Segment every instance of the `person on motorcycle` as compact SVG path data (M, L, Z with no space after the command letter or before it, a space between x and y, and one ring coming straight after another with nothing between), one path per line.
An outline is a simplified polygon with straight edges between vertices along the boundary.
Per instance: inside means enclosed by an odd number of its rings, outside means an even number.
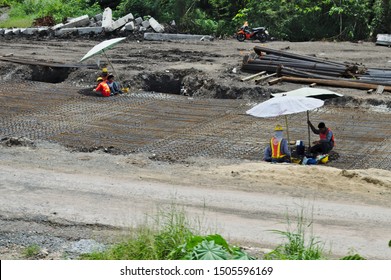
M249 31L249 28L248 23L246 20L241 28L242 29L245 31Z

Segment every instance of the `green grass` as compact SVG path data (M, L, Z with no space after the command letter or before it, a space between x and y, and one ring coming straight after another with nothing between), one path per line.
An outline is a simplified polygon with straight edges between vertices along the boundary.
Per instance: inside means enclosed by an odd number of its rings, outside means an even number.
M235 246L230 246L224 238L217 234L209 235L204 236L200 234L201 226L198 220L195 227L188 219L183 211L178 211L173 207L166 212L161 212L153 219L153 223L146 222L146 226L138 227L123 241L102 252L96 252L82 255L80 259L97 260L163 260L200 259L204 260L211 259L250 259L252 258Z
M24 251L23 253L26 258L31 258L37 256L40 252L41 249L40 248L37 244L33 244L33 245L28 246Z
M271 252L265 255L264 258L268 260L317 260L326 259L324 248L324 244L315 237L313 236L312 231L308 236L308 229L312 230L312 220L308 221L305 217L303 208L298 215L296 226L294 229L291 229L291 223L288 216L288 230L286 231L273 230L272 232L276 233L284 237L287 241L287 242L279 246Z
M198 222L195 227L189 221L184 212L173 207L167 211L160 211L152 221L146 221L143 226L136 228L122 241L102 252L96 252L82 255L80 259L97 260L179 260L183 259L192 260L230 260L234 259L249 260L254 259L238 247L228 244L226 240L218 234L201 235L201 226ZM303 208L295 220L294 227L289 217L287 218L288 224L288 228L286 231L274 230L272 232L279 234L287 241L278 246L272 251L264 256L264 260L318 260L327 259L331 252L325 252L325 244L319 240L313 235L312 230L313 224L311 219L305 218ZM355 253L351 253L341 259L357 260L364 258Z
M0 28L15 28L13 27L24 28L31 27L34 20L35 16L31 15L30 16L20 17L16 17L8 18L7 20L3 21L0 22Z

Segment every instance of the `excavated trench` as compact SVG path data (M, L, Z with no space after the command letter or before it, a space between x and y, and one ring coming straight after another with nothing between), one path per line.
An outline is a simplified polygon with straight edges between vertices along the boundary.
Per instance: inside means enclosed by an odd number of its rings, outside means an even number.
M271 90L266 87L229 86L222 82L218 83L201 72L194 70L187 70L138 74L126 81L132 88L141 89L130 93L107 98L101 98L94 95L86 84L96 78L96 71L76 71L72 68L54 69L43 66L21 66L7 79L0 82L0 139L10 139L10 137L24 137L33 141L38 140L54 141L66 146L73 150L88 152L99 150L109 153L120 154L139 152L149 153L151 159L173 162L186 161L190 157L197 156L259 160L276 122L284 122L283 118L263 119L250 117L244 113L257 103L267 98ZM364 101L348 97L328 101L324 107L311 113L311 120L324 120L333 129L337 140L336 150L341 156L329 165L343 168L366 168L371 167L391 170L391 141L388 134L391 130L390 113L390 102L369 99ZM301 139L308 143L308 133L306 123L306 113L289 116L290 139ZM85 82L75 87L75 83L84 79ZM313 141L316 135L311 135Z

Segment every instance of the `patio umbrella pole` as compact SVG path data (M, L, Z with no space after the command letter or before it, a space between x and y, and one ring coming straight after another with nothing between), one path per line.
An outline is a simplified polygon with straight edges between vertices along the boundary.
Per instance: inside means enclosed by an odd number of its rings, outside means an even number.
M311 148L310 133L310 127L308 123L308 147ZM309 120L309 112L307 109L307 123Z
M289 131L288 122L287 115L285 115L285 119L287 130L287 135L288 147L291 154L291 151L292 153L290 144Z
M118 77L118 82L120 80L119 77L116 72L113 66L107 56L104 50L102 50L103 53L107 60L109 64L113 70L115 77Z

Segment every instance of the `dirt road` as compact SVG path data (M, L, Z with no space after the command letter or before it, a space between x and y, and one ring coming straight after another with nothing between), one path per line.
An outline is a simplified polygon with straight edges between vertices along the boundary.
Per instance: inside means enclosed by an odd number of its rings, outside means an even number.
M269 93L297 88L294 84L281 84L275 87L238 82L239 77L248 74L239 72L242 55L250 51L255 44L230 41L188 43L131 41L119 46L110 54L121 79L132 87L132 93L113 99L100 99L88 94L99 69L81 69L51 76L40 68L1 62L1 108L0 137L23 136L32 140L38 147L0 146L0 258L23 258L22 249L35 243L44 249L43 258L72 258L125 232L123 228L140 224L160 207L168 207L173 203L185 209L189 216L204 220L204 228L221 234L234 242L250 247L272 248L283 241L269 230L287 230L287 213L293 216L303 210L313 221L313 232L335 256L343 256L353 251L370 259L390 259L391 205L390 112L388 105L391 95L370 96L364 91L336 89L354 99L340 104L328 104L324 109L311 113L312 119L330 122L339 140L337 148L342 158L328 166L271 165L259 162L260 154L277 120L250 119L242 113L258 101L265 99ZM388 49L370 44L314 42L305 43L271 42L268 47L289 48L295 52L337 60L347 59L374 67L387 67L391 58ZM84 41L22 41L0 41L0 49L3 54L12 52L17 58L73 63L83 56L96 42ZM291 117L292 137L298 138L307 135L302 116ZM192 96L177 96L182 85L192 92ZM379 106L372 106L367 99L379 99ZM219 97L240 99L215 100ZM54 82L60 75L64 82Z

